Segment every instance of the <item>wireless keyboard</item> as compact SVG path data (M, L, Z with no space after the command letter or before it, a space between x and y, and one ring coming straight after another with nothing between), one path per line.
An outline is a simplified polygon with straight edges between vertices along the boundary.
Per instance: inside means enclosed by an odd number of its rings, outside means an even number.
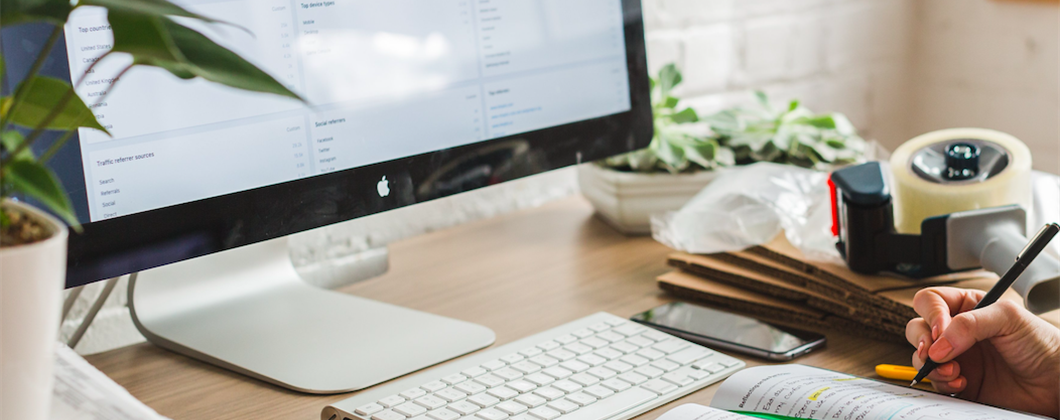
M461 359L452 363L365 391L323 409L321 420L625 420L724 379L745 366L744 362L704 347L606 313L598 313L535 335Z

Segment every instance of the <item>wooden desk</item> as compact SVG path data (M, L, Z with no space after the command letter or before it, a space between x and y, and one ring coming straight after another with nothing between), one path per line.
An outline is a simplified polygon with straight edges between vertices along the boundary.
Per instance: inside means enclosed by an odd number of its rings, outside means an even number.
M344 292L485 325L496 332L499 345L602 310L626 317L672 300L656 287L655 277L668 271L664 258L670 250L648 237L627 238L593 217L590 205L579 197L552 203L541 208L495 218L417 237L390 245L392 268L385 276L350 286ZM89 361L159 413L174 419L284 419L317 420L323 406L353 395L307 396L244 377L144 343L88 357ZM828 332L828 348L800 359L800 363L871 377L876 363L909 364L913 348ZM714 385L644 415L642 419L653 419L681 402L709 403L718 386ZM749 366L763 363L742 356Z

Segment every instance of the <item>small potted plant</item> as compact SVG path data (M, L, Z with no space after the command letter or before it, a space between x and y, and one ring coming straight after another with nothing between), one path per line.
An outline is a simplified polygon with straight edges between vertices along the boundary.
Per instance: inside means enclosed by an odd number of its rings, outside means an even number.
M72 11L81 7L101 7L106 9L114 38L113 46L97 62L112 54L124 53L132 56L132 63L116 75L117 80L134 66L152 66L162 68L183 79L201 78L240 89L277 94L297 99L301 98L263 71L199 33L177 22L173 17L188 18L208 22L216 22L163 0L3 0L0 29L21 24L51 24L52 32L24 79L0 100L0 280L0 419L41 420L48 418L52 388L52 367L66 267L67 223L76 231L80 229L69 199L57 178L45 165L79 127L106 131L68 82L38 74L55 43L63 34L63 26ZM41 141L45 131L65 132L38 156L32 146ZM4 75L4 61L0 54L0 78ZM43 206L50 214L34 206Z
M846 117L838 113L815 114L795 100L782 109L775 108L763 92L756 92L758 108L731 108L702 118L691 108L679 108L680 100L672 96L672 90L682 82L682 76L674 64L662 68L657 77L650 81L655 134L647 148L580 166L578 171L581 193L592 203L598 215L621 232L628 234L646 234L651 232L649 215L680 208L727 167L763 161L782 163L823 170L864 160L867 146Z

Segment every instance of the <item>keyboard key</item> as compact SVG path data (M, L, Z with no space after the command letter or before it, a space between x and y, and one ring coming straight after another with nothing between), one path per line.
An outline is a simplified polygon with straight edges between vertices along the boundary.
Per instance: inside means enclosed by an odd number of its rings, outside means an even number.
M584 392L595 397L599 399L603 399L608 397L614 394L614 391L611 390L599 385L594 385L584 389Z
M545 387L534 391L533 396L537 396L539 398L550 401L556 399L561 398L567 393L559 389L552 387ZM573 383L570 384L574 385Z
M406 399L398 395L391 395L380 400L376 403L386 408L392 408L407 401Z
M537 388L537 385L530 382L523 380L518 381L514 381L507 384L507 388L508 387L520 393L526 393L531 391Z
M533 357L543 353L545 351L536 347L530 347L519 351L519 354L527 358Z
M592 367L591 365L575 360L574 360L561 363L560 366L561 367L576 373L584 371Z
M622 380L630 383L634 385L638 385L648 380L649 378L643 375L634 372L630 372L618 376L618 378Z
M500 360L504 362L509 364L513 364L517 362L521 361L526 358L519 353L514 353L500 358Z
M491 408L482 410L474 415L485 420L502 420L508 417L507 413Z
M634 372L640 374L649 378L655 378L660 376L666 373L665 371L649 365L650 366L644 366L634 369Z
M625 339L625 336L612 332L603 332L596 335L595 338L601 339L609 342L614 343L622 341Z
M590 337L595 334L595 332L589 329L582 328L571 333L577 338L582 339Z
M685 365L709 356L711 352L702 348L688 348L666 356L666 359L672 361L681 365Z
M569 380L565 380L561 381L557 381L550 386L566 393L570 393L575 392L581 389L583 385L581 385Z
M452 374L441 378L441 381L450 385L454 385L465 381L469 378L461 374Z
M499 360L494 360L481 364L481 368L491 371L505 367L507 364Z
M372 415L381 411L386 408L376 403L371 403L362 406L355 409L355 414L363 417Z
M527 381L539 386L543 386L551 383L555 381L556 379L548 375L541 373L534 373L536 374L527 375L524 379Z
M530 415L540 420L554 420L562 414L557 411L547 407L539 407L529 411Z
M524 413L510 418L512 420L538 420L537 418L533 416L528 413Z
M621 392L633 386L629 383L618 379L610 379L602 382L599 384L615 392Z
M589 386L595 384L599 382L598 378L592 375L585 373L581 373L570 376L570 380L582 386Z
M669 335L656 330L651 330L649 329L641 334L641 336L652 340L657 342L662 341L668 340L673 337Z
M561 361L566 361L575 358L578 354L562 349L556 349L544 353L548 356Z
M536 394L544 390L552 390L545 393L559 393L560 396L564 395L562 392L551 388L544 388L536 391L532 394L527 394L519 396L514 400L531 408L534 408L545 404L549 400L544 397Z
M557 411L563 414L567 414L572 412L580 408L580 405L572 402L565 399L560 399L548 403L547 407Z
M717 373L725 369L725 367L720 364L714 362L708 361L698 361L694 363L693 362L692 367L712 374Z
M613 343L610 348L623 353L633 353L641 348L624 341L621 342Z
M676 339L666 341L655 344L652 348L661 352L669 354L675 353L688 347L692 344L688 342L683 340Z
M649 363L650 361L649 359L636 355L630 354L632 355L626 355L618 360L622 362L636 367L642 366Z
M624 353L610 348L603 348L594 352L593 354L603 357L607 359L616 359L624 356Z
M448 387L446 384L439 381L432 381L425 384L420 387L426 391L432 393Z
M645 327L632 323L627 323L627 324L614 328L612 331L616 333L624 335L630 337L638 335L646 331Z
M541 355L530 358L529 361L546 368L557 365L561 361L545 355Z
M579 355L586 354L592 352L595 348L579 343L573 343L564 347L565 350L572 352Z
M556 379L563 379L571 376L574 372L558 366L545 369L541 372L552 377Z
M724 360L720 362L718 362L727 367L733 367L739 365L741 362L738 360L734 359L730 359L728 360Z
M612 318L613 319L608 319L604 321L604 322L613 327L615 327L625 325L629 323L628 321L622 319Z
M611 326L605 323L601 322L602 323L597 323L589 326L588 328L593 331L597 333L603 332L608 330L611 329Z
M669 372L680 368L680 365L677 364L668 360L660 360L650 363L651 367L652 366L663 370Z
M463 392L468 395L473 395L478 393L483 392L488 389L486 387L473 381L468 381L454 386L454 389Z
M583 362L592 366L598 366L604 364L609 360L602 357L592 354L587 354L585 355L579 356L576 360Z
M564 334L553 339L562 345L570 344L576 342L578 338L570 334Z
M599 349L607 346L611 343L608 341L593 337L592 337L581 340L579 343L584 345L589 346L595 349Z
M440 408L446 405L447 401L430 395L415 399L414 402L428 409L432 410Z
M560 348L561 344L555 341L550 340L539 344L536 346L546 352Z
M470 397L466 400L477 405L483 408L489 407L494 405L500 402L500 400L484 393L482 394L478 394Z
M448 402L452 402L461 400L467 397L468 394L451 388L442 390L434 394L435 397L445 400Z
M523 376L523 373L519 371L512 368L503 368L493 372L492 374L504 379L504 380L509 381L517 379Z
M406 402L408 403L401 404L393 408L393 411L403 415L407 417L412 417L426 413L427 409L419 405L410 402Z
M539 365L525 361L521 361L510 366L512 368L524 374L528 374L540 371L542 367Z
M478 405L465 401L460 401L449 405L447 408L456 412L462 415L469 415L474 413L482 409Z
M639 336L629 338L624 342L626 343L640 347L645 347L654 344L654 341Z
M617 372L603 367L595 367L588 370L587 373L596 377L602 380L611 378L617 375Z
M619 373L623 373L632 370L635 366L616 360L614 360L604 364L603 366Z
M472 378L480 376L488 372L485 368L478 367L467 369L461 372L462 375Z
M474 381L488 388L496 387L504 384L507 381L493 374L488 374L475 378Z
M506 401L497 405L495 408L509 415L515 415L520 414L527 411L528 407L524 405L514 401Z
M580 420L615 418L618 414L657 398L657 394L653 392L639 388L632 388L605 400L598 401L594 404L582 408L573 415Z
M411 400L428 394L426 391L420 388L414 388L405 391L399 394L402 397L408 400Z
M591 404L596 402L597 398L582 392L578 392L567 396L566 399L579 405L583 407Z
M500 400L506 400L514 398L521 393L509 387L498 387L489 390L485 393L496 398Z
M677 386L669 382L665 381L661 379L654 379L645 383L640 387L654 392L660 395L664 394L677 389Z
M435 410L427 413L427 417L431 418L435 420L455 420L461 417L461 415L451 410L443 408L444 409Z
M665 357L666 354L662 352L649 348L644 348L636 352L636 355L646 358L650 360L657 360L661 358Z
M695 369L690 369L686 374L690 377L695 380L700 380L710 376L710 373L706 371Z
M372 420L405 420L406 416L402 414L397 413L391 410L383 410L371 416Z

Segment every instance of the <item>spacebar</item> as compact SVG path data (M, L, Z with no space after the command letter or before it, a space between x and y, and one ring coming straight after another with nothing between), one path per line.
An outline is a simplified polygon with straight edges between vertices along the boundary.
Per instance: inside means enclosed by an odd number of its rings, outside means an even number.
M603 420L657 398L659 394L637 387L635 387L608 397L607 398L568 414L559 418L562 420Z

